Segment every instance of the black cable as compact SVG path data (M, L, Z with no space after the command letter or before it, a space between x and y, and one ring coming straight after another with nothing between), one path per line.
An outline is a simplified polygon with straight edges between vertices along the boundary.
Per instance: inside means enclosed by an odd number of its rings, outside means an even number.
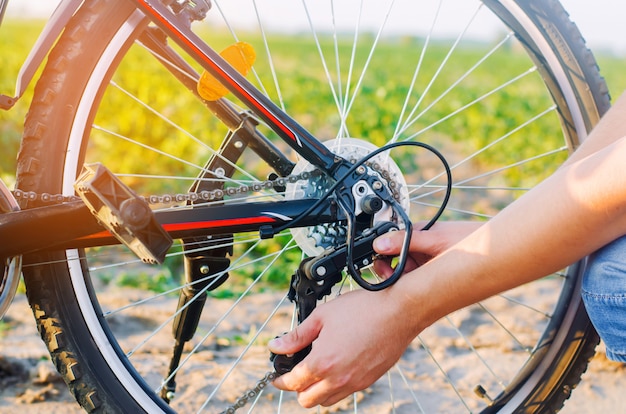
M417 146L426 149L436 155L442 163L446 172L447 180L446 193L440 207L437 212L429 222L424 226L422 230L428 230L439 218L443 213L450 197L452 184L452 177L449 165L442 154L435 148L427 144L420 142L398 142L386 145L376 150L364 157L356 163L339 179L328 189L327 193L322 196L308 209L287 223L274 229L274 234L278 233L292 227L306 217L328 199L341 184L344 181L359 167L370 159L383 152L402 146Z
M446 190L443 200L436 213L421 230L427 230L431 228L443 213L449 201L452 188L452 176L450 167L444 156L436 148L421 142L396 142L381 147L362 158L357 162L340 178L329 188L327 192L308 209L286 224L274 229L274 234L293 227L316 209L330 197L347 178L370 159L383 152L402 146L416 146L427 150L438 157L445 169L447 179ZM398 263L394 272L389 278L377 284L372 284L364 280L358 272L351 266L347 266L349 273L357 282L362 287L369 290L381 290L393 284L402 274L407 260L410 243L412 228L410 220L399 203L393 199L384 200L401 217L404 222L406 232ZM353 224L355 218L352 206L344 206L342 198L338 197L341 207L346 215L348 231L347 254L348 258L347 263L352 263L354 240L356 231Z

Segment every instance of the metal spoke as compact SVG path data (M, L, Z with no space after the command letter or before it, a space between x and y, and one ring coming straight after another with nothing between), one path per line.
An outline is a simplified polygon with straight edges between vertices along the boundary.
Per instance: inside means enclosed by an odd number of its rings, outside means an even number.
M429 346L422 340L421 335L417 337L418 342L419 341L423 348L442 375L450 387L456 395L461 403L466 409L468 413L472 411L465 400L462 396L458 388L450 377L448 373L443 367L436 357L433 354Z
M202 148L218 158L234 169L252 180L259 180L258 178L223 156L223 155L179 125L143 101L115 82L111 80L111 84L122 93L150 112L165 123L171 126L197 144ZM164 152L145 146L148 148L163 155L170 155L170 159L174 157L169 154L164 154ZM128 138L128 141L144 146L136 141ZM208 171L210 174L215 175L213 171ZM199 168L204 171L204 166Z
M506 386L502 380L495 372L472 343L472 342L451 320L450 315L445 317L446 320L456 333L465 343L470 351L479 359L482 364L489 372L500 386L501 386L504 390Z
M399 116L397 122L395 130L390 141L391 142L396 142L401 132L400 129L406 129L401 126L405 125L403 120L406 112L418 78L420 74L423 63L432 38L435 27L438 22L443 0L439 0L434 17L431 24L423 46L421 50L419 59L415 69L413 72L412 79Z
M482 3L479 3L477 8L470 18L467 23L463 28L436 71L431 79L427 85L421 93L421 95L413 109L410 113L407 118L411 119L419 107L441 73L452 55L459 45L465 34L478 14L483 5ZM404 130L404 127L399 130ZM407 123L405 121L405 126Z

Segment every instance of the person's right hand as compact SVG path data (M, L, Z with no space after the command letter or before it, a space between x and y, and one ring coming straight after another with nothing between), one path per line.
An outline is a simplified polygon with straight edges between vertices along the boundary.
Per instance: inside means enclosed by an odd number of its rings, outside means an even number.
M453 221L438 222L428 231L416 230L412 233L407 261L404 272L410 272L446 250L481 226L483 222ZM374 242L374 248L377 253L389 257L394 257L400 254L404 238L404 231L397 231L388 233L377 238ZM377 274L384 278L391 276L393 269L390 259L374 261L374 269ZM414 227L419 228L421 223L415 223Z

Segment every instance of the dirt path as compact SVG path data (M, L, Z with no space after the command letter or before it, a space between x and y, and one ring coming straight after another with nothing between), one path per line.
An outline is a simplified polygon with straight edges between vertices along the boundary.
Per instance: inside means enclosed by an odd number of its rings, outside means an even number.
M38 336L32 316L24 297L19 295L0 327L0 390L0 413L12 413L29 414L33 413L62 414L70 414L83 412L73 400L63 382L53 368L48 358L46 349ZM626 366L606 360L602 345L583 379L561 412L565 414L612 413L626 413L623 402L623 394L626 390Z

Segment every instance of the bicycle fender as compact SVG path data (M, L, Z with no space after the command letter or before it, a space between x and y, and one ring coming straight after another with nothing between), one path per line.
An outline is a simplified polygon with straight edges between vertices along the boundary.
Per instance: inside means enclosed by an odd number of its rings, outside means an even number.
M5 95L0 95L0 108L6 110L11 109L21 97L33 78L35 73L51 49L53 45L71 18L82 4L83 0L62 0L53 13L42 31L20 70L16 83L15 95L12 97Z

